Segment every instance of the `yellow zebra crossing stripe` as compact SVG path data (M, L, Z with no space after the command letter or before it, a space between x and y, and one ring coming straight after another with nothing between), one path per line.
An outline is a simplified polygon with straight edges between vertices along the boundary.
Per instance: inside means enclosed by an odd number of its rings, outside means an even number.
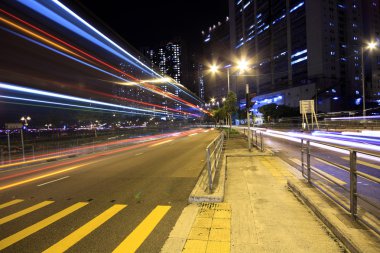
M75 231L47 249L43 253L50 253L63 252L67 250L75 244L85 237L112 217L127 206L127 205L116 204L105 211Z
M54 201L44 201L38 204L37 204L25 209L0 219L0 225L1 225L15 219L27 214L34 211L46 206L50 204L54 203Z
M28 227L4 239L0 241L0 251L19 241L40 230L46 227L62 218L83 207L87 205L89 203L87 202L79 202L67 208L40 221L35 224Z
M2 204L0 205L0 209L2 209L9 206L19 203L25 200L21 199L16 199Z
M126 253L135 252L149 235L169 210L172 207L168 206L157 206L134 230L131 234L128 235L125 239L112 253Z

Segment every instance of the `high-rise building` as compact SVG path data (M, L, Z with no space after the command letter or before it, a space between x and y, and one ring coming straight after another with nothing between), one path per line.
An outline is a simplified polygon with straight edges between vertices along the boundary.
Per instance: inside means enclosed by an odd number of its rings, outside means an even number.
M379 25L380 21L380 0L229 0L231 43L236 54L241 55L246 54L248 58L254 60L251 73L245 77L245 82L249 83L250 89L256 91L258 103L256 107L273 102L297 107L299 99L316 99L318 109L324 111L350 110L354 109L358 110L362 107L363 89L365 91L367 104L380 103L380 50L370 52L364 49L367 41L377 41L380 47ZM244 85L237 85L236 91L239 99L244 97ZM362 83L362 49L364 54L365 84L364 89Z
M150 59L152 67L157 66L162 75L166 75L172 77L176 82L181 83L183 74L182 67L182 49L179 43L169 42L157 48L145 49L144 54Z
M228 89L228 85L227 74L225 66L229 64L231 55L230 54L231 50L230 39L230 30L229 19L227 16L225 19L210 26L207 29L202 31L202 55L201 59L203 72L201 84L203 85L202 89L206 102L212 98L218 100L220 100L227 95ZM219 70L217 74L214 74L207 70L213 65L217 65Z

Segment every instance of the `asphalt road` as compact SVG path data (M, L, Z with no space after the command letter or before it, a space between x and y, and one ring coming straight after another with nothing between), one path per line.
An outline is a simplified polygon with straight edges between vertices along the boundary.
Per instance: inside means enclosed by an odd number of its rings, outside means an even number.
M56 252L60 249L68 249L68 252L110 252L119 246L124 250L138 248L137 252L159 252L181 212L187 204L187 199L195 184L204 162L204 149L217 135L217 131L195 133L137 144L129 149L104 156L100 154L84 156L55 163L62 165L49 168L46 164L21 168L0 175L0 252L41 252L54 245L58 248L50 248L51 252Z

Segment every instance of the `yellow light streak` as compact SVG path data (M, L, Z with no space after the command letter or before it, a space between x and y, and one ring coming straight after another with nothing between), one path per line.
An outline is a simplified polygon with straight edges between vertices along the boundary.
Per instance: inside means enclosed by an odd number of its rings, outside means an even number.
M10 164L1 165L0 168L4 168L16 166L25 164L32 163L45 160L58 158L64 156L62 155L57 155L59 156L54 156L42 158L31 160L30 160L23 162L10 163Z
M57 171L39 176L31 178L17 182L3 186L0 187L0 191L3 190L17 186L27 183L31 182L48 177L59 174L76 169L90 164L96 163L98 161L94 162L86 163L75 166L70 167Z

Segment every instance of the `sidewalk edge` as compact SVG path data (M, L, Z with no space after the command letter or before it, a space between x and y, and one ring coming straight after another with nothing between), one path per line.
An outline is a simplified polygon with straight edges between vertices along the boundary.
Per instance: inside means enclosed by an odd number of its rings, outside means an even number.
M291 191L310 208L319 219L331 230L334 234L344 245L350 252L356 253L369 252L371 251L371 247L363 249L363 247L360 247L356 242L351 239L352 235L351 235L340 228L338 224L331 218L329 216L323 208L318 205L312 198L311 193L306 193L309 189L301 189L305 187L297 183L292 180L288 179L287 184Z

